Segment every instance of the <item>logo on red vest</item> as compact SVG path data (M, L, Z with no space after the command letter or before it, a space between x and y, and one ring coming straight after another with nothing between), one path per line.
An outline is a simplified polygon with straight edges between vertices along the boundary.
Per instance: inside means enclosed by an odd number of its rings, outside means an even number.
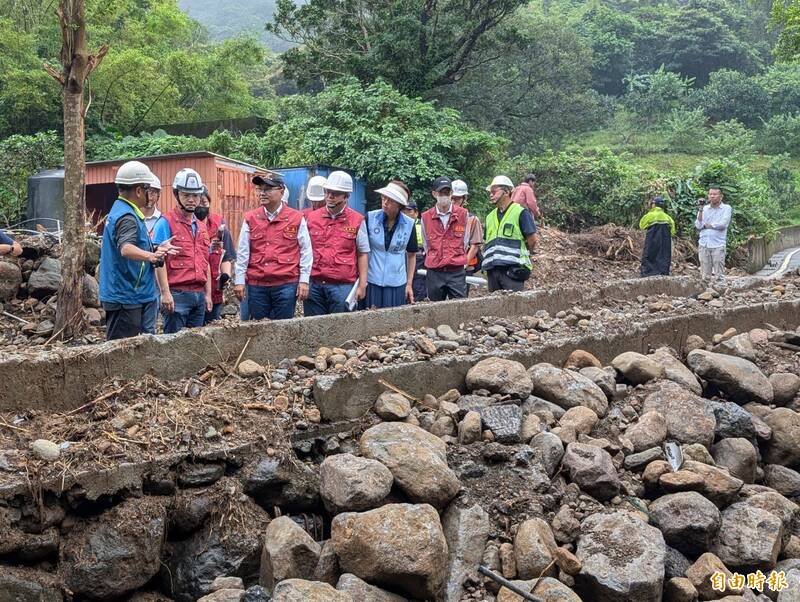
M458 225L454 225L453 231L458 234L463 234L465 231L465 227L464 225L456 224Z
M295 225L287 225L287 226L283 228L283 230L284 234L289 235L297 235L298 231L298 227Z
M354 234L357 232L358 228L350 226L344 226L342 229L343 232L350 234Z

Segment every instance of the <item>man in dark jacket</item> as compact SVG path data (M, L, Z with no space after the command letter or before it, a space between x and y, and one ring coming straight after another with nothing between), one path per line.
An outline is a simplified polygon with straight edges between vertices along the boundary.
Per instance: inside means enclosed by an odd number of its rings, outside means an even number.
M639 228L646 231L645 243L642 254L640 272L641 277L669 275L672 252L672 239L675 235L675 224L673 218L664 211L666 203L662 196L656 196L649 204L650 210L641 218Z

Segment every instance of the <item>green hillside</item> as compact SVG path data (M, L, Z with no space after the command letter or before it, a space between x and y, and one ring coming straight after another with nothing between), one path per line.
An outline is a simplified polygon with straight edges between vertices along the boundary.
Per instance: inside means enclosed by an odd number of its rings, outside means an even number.
M256 33L265 45L275 52L281 52L291 47L291 45L264 30L264 25L272 19L275 7L275 0L239 0L234 3L230 2L220 2L216 0L179 0L180 7L207 28L212 38L219 40L227 39L243 32L251 32Z

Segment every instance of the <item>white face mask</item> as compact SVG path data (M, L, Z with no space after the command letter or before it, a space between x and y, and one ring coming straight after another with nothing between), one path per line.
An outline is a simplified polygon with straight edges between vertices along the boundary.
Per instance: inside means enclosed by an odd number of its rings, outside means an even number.
M439 209L443 210L449 208L452 203L452 199L451 196L443 196L437 196L437 205Z

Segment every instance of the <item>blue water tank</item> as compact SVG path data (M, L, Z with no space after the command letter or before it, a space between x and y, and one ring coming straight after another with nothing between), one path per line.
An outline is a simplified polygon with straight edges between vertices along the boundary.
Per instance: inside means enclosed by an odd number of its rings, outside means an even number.
M366 214L366 203L367 185L365 180L355 177L351 170L325 165L309 165L305 166L269 168L283 175L290 194L289 205L294 208L301 209L310 206L310 202L306 198L305 193L308 180L314 176L319 175L327 177L332 171L345 171L353 177L354 188L348 203L351 208L362 214Z

